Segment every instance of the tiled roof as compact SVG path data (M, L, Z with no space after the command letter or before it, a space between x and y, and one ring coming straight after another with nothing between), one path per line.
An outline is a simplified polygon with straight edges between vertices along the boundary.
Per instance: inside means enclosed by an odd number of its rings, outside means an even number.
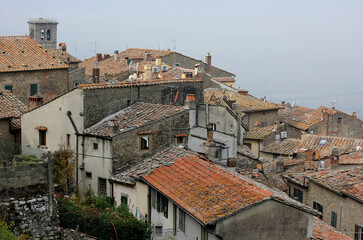
M120 88L134 86L144 86L157 85L174 83L189 82L202 82L203 80L188 78L184 78L186 79L161 79L141 80L136 80L132 82L127 81L115 83L105 83L85 84L79 85L78 87L82 89L93 89L114 88Z
M204 90L204 103L221 103L224 99L228 101L235 101L238 105L238 110L242 112L258 111L267 110L276 110L281 108L279 105L255 98L249 95L242 95L232 91L228 91L225 89L209 88Z
M69 53L60 49L45 49L44 51L48 53L50 55L55 59L63 63L67 63L67 59L69 56L70 60L70 63L77 63L82 61L78 59L73 56Z
M235 82L235 78L233 77L213 77L213 79L219 82L223 82L221 83L228 82Z
M16 118L11 120L11 128L14 129L19 129L21 126L20 122L20 118L19 118L22 113L26 112L27 108L23 103L14 96L11 92L7 91L0 91L0 119L10 118Z
M357 152L355 152L348 154L339 156L338 164L339 163L341 165L363 165L363 152L361 151Z
M154 121L169 117L182 112L185 111L183 106L178 106L155 104L140 102L138 102L133 105L122 110L105 118L98 123L84 130L85 134L95 135L99 136L112 137L116 135L127 131L133 129L143 126Z
M269 126L265 127L252 129L248 131L247 132L245 138L248 139L262 140L266 137L270 135L275 132L276 132L275 126Z
M318 218L319 217L314 217L313 224L313 237L310 239L317 240L351 240L353 239L345 235L341 232L339 231L335 228L329 225L323 221Z
M285 194L268 188L248 178L243 177L240 174L228 172L218 165L215 165L192 154L186 152L184 156L173 161L174 163L160 167L154 170L149 174L142 175L142 179L162 193L198 220L202 225L212 224L221 219L237 212L245 208L269 199L273 199L308 211L310 208L291 199Z
M302 136L301 142L298 146L298 152L303 152L307 150L311 150L315 152L319 152L319 157L327 157L331 156L331 152L333 147L337 147L340 154L352 152L356 151L357 147L363 147L363 139L347 138L342 137L326 136L322 136L307 134ZM321 140L326 140L326 144L322 144ZM321 143L321 145L318 144Z
M278 143L271 144L263 149L262 148L262 152L265 152L277 154L290 155L296 152L297 150L297 146L300 144L301 140L299 139L295 139L290 138L282 140Z
M317 183L334 192L352 197L358 201L363 202L363 166L358 166L353 168L341 170L332 170L322 171L307 173L292 173L285 176L284 177L289 180L304 186L308 186L308 182L306 179Z
M7 37L0 37L0 72L27 71L35 70L56 69L68 68L69 67L52 58L52 56L45 52L42 46L30 37L26 36L11 36Z
M124 51L123 51L118 54L118 58L116 61L114 55L97 63L97 65L100 70L100 76L105 76L105 74L110 75L115 75L120 74L124 72L128 72L129 68L126 58L131 59L138 59L145 60L145 53L150 51L151 56L154 61L157 57L161 57L170 54L174 52L163 50L142 49L136 48L130 48ZM85 68L85 72L87 76L92 76L95 63L96 57L91 58L87 59L80 64L80 68ZM152 63L147 61L140 61L138 69L140 71L144 71L143 66Z

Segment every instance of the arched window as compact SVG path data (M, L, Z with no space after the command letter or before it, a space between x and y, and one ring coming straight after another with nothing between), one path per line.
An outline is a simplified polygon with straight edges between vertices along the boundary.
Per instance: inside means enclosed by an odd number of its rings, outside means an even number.
M51 32L49 28L47 31L47 40L48 42L51 38Z
M43 29L41 29L41 40L44 40L45 32L45 30Z

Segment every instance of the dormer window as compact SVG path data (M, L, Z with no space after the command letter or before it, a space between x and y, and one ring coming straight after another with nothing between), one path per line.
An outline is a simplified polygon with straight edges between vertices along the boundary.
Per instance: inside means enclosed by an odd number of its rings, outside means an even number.
M47 31L47 41L50 41L51 39L51 32L49 28Z

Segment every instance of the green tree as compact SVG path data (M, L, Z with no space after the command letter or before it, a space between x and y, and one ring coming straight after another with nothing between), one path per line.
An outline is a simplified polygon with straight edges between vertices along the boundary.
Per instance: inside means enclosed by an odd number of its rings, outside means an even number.
M70 188L70 182L74 180L74 170L75 166L73 154L73 151L62 144L59 149L53 153L54 173L54 179L55 183L59 185L62 191L66 193L70 193L71 189Z

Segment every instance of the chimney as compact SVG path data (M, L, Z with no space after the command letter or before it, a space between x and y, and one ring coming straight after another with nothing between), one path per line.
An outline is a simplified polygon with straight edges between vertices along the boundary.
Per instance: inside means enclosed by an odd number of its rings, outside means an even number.
M205 57L206 67L206 73L209 73L211 65L211 57L210 53L207 53Z
M325 108L322 112L323 124L321 130L321 134L325 136L329 135L328 134L328 112Z
M145 60L148 61L152 61L152 57L150 52L148 51L146 51L145 56Z
M248 94L248 90L238 90L238 92L240 95L247 96Z
M118 53L119 55L119 51L117 50L115 50L114 53L114 60L118 60L119 58Z
M153 79L152 78L152 74L153 76L152 71L152 65L145 65L144 67L143 80Z
M188 94L186 97L185 104L185 108L189 109L189 127L191 128L195 126L196 126L196 116L197 118L196 111L196 99L194 94Z
M66 44L64 43L59 43L59 45L58 49L64 51L66 51Z
M159 57L157 57L155 63L156 66L160 66L161 64L161 58Z
M98 62L102 61L102 54L101 53L97 53L96 56L96 61Z
M208 124L207 127L207 141L203 143L203 145L204 153L207 155L208 159L214 162L215 158L216 149L216 145L213 141L213 128L211 124Z
M118 127L119 125L117 121L117 119L110 119L110 121L108 121L107 125L109 130L111 133L111 134L116 132L117 130L118 132Z
M357 115L356 112L353 112L352 116L357 119Z
M332 150L330 164L331 164L331 168L332 170L336 169L337 165L339 165L339 151L338 147L333 147Z
M95 83L99 83L99 79L100 75L99 69L97 65L97 61L96 60L95 65L93 69L92 82Z
M38 96L39 95L33 95L35 96L30 96L28 99L28 109L31 110L43 104L43 98Z
M195 64L194 72L194 76L198 76L199 72L199 68L200 64Z
M103 60L104 58L104 60L110 58L110 54L104 54Z

